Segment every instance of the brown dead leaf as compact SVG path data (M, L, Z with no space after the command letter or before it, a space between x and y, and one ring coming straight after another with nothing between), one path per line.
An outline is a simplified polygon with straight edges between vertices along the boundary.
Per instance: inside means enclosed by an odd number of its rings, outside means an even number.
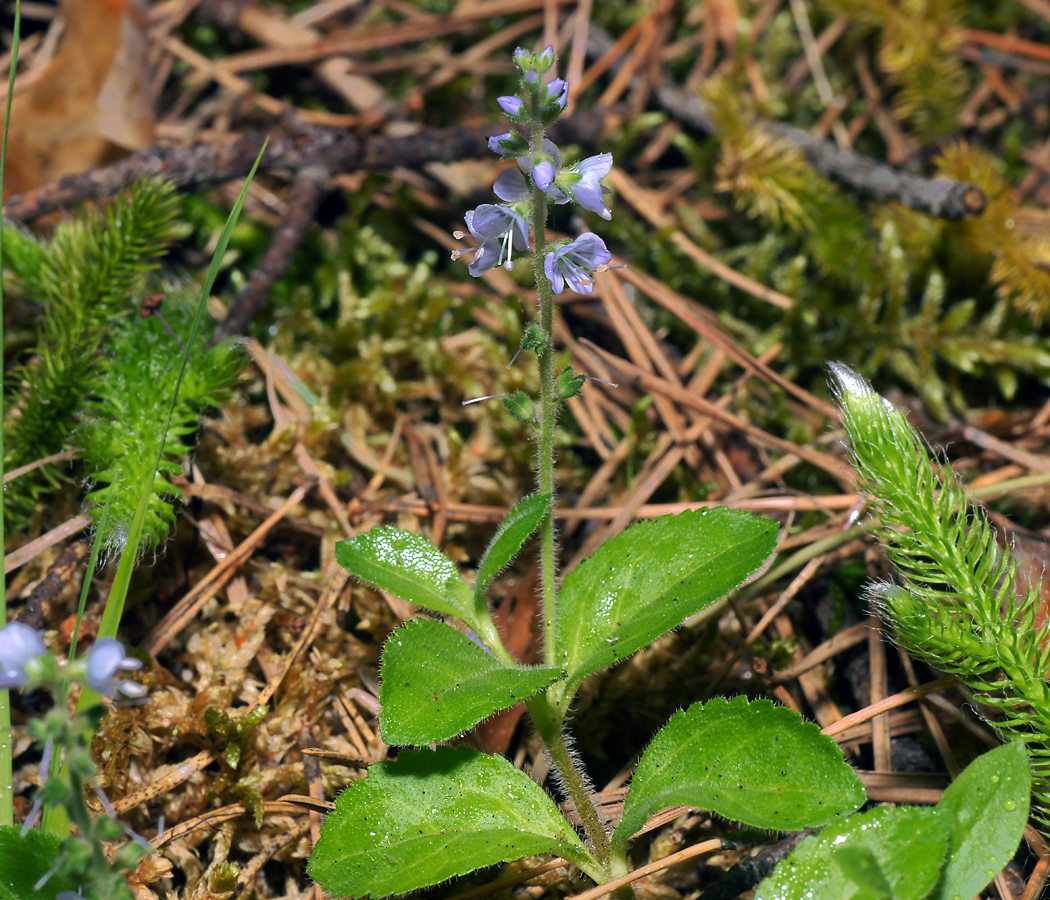
M153 141L153 116L148 94L149 85L147 11L145 0L63 0L60 11L66 26L59 49L40 75L13 99L5 195L21 193L68 174L83 171L121 157L124 151L145 148Z

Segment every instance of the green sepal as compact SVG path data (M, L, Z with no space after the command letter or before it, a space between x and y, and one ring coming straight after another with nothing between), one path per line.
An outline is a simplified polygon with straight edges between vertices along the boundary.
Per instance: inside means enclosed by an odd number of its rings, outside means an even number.
M472 589L462 579L456 566L444 553L425 537L388 526L377 526L368 532L336 544L335 555L339 564L358 577L401 599L434 611L458 617L477 631L482 625L475 616Z
M350 785L338 798L335 810L326 818L306 871L326 891L337 897L384 897L419 889L483 867L540 853L550 853L565 858L592 876L601 877L601 870L550 798L531 778L502 757L482 754L468 748L439 747L434 751L403 752L396 761L384 761L371 766L367 777Z
M565 675L564 670L504 665L467 636L444 623L419 617L393 632L384 646L382 658L380 701L380 730L385 743L400 746L421 746L450 739L470 729L497 711L505 709L538 693Z
M566 400L578 396L581 392L586 379L586 375L575 375L572 367L568 366L559 375L556 381L554 392L556 398L560 400Z
M627 657L745 582L768 561L776 547L778 525L773 521L738 510L717 508L691 511L633 525L609 541L565 577L555 609L555 662L570 671L563 704L567 704L584 676Z
M754 900L924 900L936 884L948 845L948 826L937 810L912 807L879 807L827 827L819 835L807 837L758 887Z
M528 424L533 424L536 420L536 411L532 400L523 390L516 390L515 392L503 398L503 403L508 412L517 419Z
M1031 791L1031 772L1028 758L1021 741L1015 741L992 750L975 759L946 790L937 808L943 815L950 831L948 860L932 900L952 900L956 897L970 898L978 895L1015 855L1028 819Z
M486 595L488 584L513 558L536 529L551 507L552 497L549 493L526 496L502 520L479 565L474 587L475 609L486 609Z
M76 887L65 877L57 873L50 876L38 890L35 885L51 871L60 858L62 851L62 839L52 833L36 829L29 830L23 837L20 827L0 826L0 900L53 900L60 891L75 891Z
M856 810L867 800L864 788L835 741L821 734L818 725L804 721L798 713L764 698L749 702L746 696L716 698L675 713L646 749L634 774L619 825L611 838L614 852L619 852L654 813L679 804L701 808L755 827L789 831L826 824L838 815Z

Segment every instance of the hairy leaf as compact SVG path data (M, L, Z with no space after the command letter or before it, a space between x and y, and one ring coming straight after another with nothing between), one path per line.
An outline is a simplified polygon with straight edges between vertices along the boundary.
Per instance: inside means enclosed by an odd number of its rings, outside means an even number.
M47 879L39 889L35 885L52 869L60 857L62 840L52 833L34 829L22 836L20 827L0 826L0 900L51 900L62 890L75 890L75 886L64 877L56 874Z
M740 695L730 700L717 698L676 713L648 746L632 779L622 817L613 837L613 847L623 847L653 813L673 805L696 806L753 826L781 830L795 830L828 823L837 815L856 810L867 799L862 785L837 744L796 713L762 698L752 702Z
M570 671L565 703L585 676L630 655L735 588L761 568L775 550L778 528L776 522L737 510L720 508L687 512L633 525L601 546L598 551L566 576L558 598L555 619L556 662Z
M758 887L755 900L887 900L923 900L936 884L948 845L948 827L936 809L880 807L825 828L818 836L806 838Z
M1031 786L1031 774L1027 755L1021 742L1015 741L983 754L971 763L945 792L937 808L944 815L950 832L949 859L932 900L950 900L977 896L1014 856L1028 820Z
M538 853L553 852L595 875L600 870L548 795L534 781L504 758L482 754L467 748L440 747L433 751L403 752L397 760L374 764L365 779L352 783L337 799L336 809L327 817L307 869L324 890L338 897L381 897L415 890L482 867Z
M537 693L565 675L563 670L533 667L507 667L478 644L446 624L420 617L393 632L383 647L380 700L380 731L387 744L420 746L449 739L471 728L490 715Z
M482 608L486 602L486 592L488 584L514 557L528 538L534 533L540 522L551 506L551 494L526 496L510 511L500 524L479 565L475 586L475 603L477 608Z
M471 589L460 576L457 568L445 554L424 537L388 526L378 526L366 533L336 544L336 560L351 573L404 600L434 611L456 616L478 630Z

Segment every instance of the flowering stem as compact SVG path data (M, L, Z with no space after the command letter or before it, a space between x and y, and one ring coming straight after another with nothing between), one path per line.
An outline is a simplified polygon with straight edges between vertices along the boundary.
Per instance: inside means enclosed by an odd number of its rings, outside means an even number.
M540 376L540 420L537 441L537 456L539 493L554 496L554 427L557 414L557 402L554 396L553 327L553 290L544 273L543 262L546 245L545 231L546 199L542 191L534 187L533 227L535 247L533 258L535 281L539 302L540 324L545 343L539 356ZM552 499L551 507L541 522L541 593L543 606L546 666L554 666L553 621L556 595L553 511L556 500Z
M539 324L544 337L544 345L539 355L540 375L540 400L537 456L539 492L553 496L551 507L540 523L541 551L541 590L545 661L547 666L557 666L554 633L554 619L556 603L555 554L553 513L556 501L554 487L554 428L560 401L555 396L553 345L554 291L545 273L547 199L543 190L533 185L533 269L539 305ZM587 780L568 747L563 732L564 714L542 694L528 704L530 715L548 749L552 763L581 820L592 851L602 866L609 867L609 840L604 821L591 798ZM543 125L536 119L531 126L531 148L534 154L541 152L543 136Z

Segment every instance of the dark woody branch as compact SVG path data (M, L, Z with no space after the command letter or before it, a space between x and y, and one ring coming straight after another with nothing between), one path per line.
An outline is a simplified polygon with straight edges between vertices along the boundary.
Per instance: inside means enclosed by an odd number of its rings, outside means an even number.
M763 127L769 132L789 142L802 153L817 172L848 188L870 194L880 201L897 201L910 208L939 218L962 219L979 215L984 209L986 201L984 193L974 185L942 178L930 179L908 173L850 150L843 150L830 141L814 136L803 130L780 122L767 122ZM696 94L664 82L654 90L658 105L692 130L717 137L715 124L704 103ZM587 53L589 57L599 57L612 47L614 39L592 23L589 30Z

